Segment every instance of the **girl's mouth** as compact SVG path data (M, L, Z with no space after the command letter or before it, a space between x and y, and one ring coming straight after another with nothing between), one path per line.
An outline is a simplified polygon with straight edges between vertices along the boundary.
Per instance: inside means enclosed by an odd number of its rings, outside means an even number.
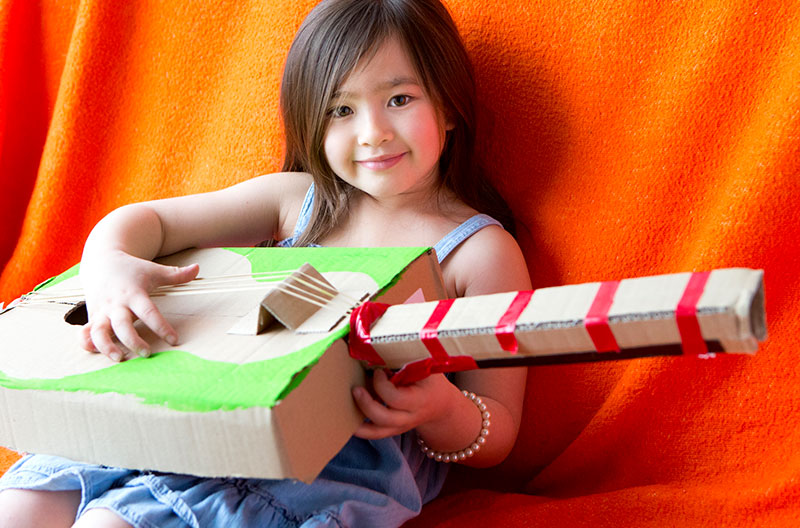
M403 157L405 153L397 154L379 156L363 160L356 161L357 164L367 169L377 171L386 170L397 164Z

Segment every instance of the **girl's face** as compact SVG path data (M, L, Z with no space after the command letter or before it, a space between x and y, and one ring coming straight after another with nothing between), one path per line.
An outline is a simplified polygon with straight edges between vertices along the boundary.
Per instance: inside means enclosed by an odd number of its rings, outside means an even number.
M383 43L373 57L362 60L346 78L334 98L324 142L324 152L329 165L340 178L376 199L383 200L400 197L419 197L434 190L438 177L438 161L443 147L445 126L439 112L421 85L414 68L400 42L394 37Z

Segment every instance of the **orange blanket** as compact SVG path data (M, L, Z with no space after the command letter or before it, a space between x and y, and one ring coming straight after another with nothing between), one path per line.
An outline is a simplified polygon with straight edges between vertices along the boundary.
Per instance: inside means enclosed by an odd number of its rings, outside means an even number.
M796 358L800 285L800 3L739 0L644 2L637 0L530 2L523 0L449 0L476 64L483 117L481 152L493 178L526 228L519 234L536 287L737 265L765 269L770 339L756 357L642 359L616 363L536 368L530 370L523 429L509 462L487 472L468 472L466 489L453 489L429 506L412 526L610 525L635 526L663 525L796 526L800 520L800 369ZM0 267L0 299L6 301L79 260L82 243L92 225L111 209L127 202L218 188L279 167L282 154L276 96L282 62L294 31L314 0L198 3L6 0L0 4Z

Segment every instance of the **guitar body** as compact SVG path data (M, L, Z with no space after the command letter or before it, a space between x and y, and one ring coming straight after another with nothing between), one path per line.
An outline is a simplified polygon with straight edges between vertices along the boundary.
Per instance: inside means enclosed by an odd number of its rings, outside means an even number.
M84 462L133 468L216 476L313 479L353 433L363 419L352 401L351 388L363 384L363 368L351 357L341 339L347 332L348 303L338 298L333 309L320 310L293 331L274 320L259 331L241 331L261 309L260 302L280 281L268 273L290 272L309 262L344 298L357 300L378 299L400 304L421 288L426 299L442 298L444 290L435 254L424 248L222 248L185 251L161 260L174 266L199 262L202 275L213 285L216 277L238 276L235 287L217 285L195 294L154 296L154 301L177 331L182 342L173 348L140 327L154 354L148 358L131 358L116 365L103 355L83 351L77 344L73 322L80 321L80 306L59 299L59 292L71 292L80 285L75 267L39 286L29 300L0 314L0 445L25 451L58 455Z

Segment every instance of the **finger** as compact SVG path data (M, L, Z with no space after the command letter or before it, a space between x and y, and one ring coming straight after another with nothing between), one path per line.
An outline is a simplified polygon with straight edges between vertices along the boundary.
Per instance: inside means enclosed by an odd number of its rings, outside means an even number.
M409 415L406 411L392 409L385 406L373 398L365 388L361 387L356 387L353 391L353 396L357 405L364 415L374 424L379 427L388 427L396 429L401 429L405 427L410 429L412 425L409 424Z
M178 338L177 333L164 317L152 301L149 296L144 295L140 295L131 300L130 308L133 313L137 317L160 338L173 346L178 343Z
M413 390L409 388L398 388L391 382L386 371L381 369L374 372L372 380L373 384L373 389L378 397L391 408L405 410L409 410L415 407L411 401L409 397Z
M199 272L199 264L194 264L182 267L170 266L166 266L158 265L159 273L156 274L153 281L155 286L176 285L194 280Z
M91 339L96 349L101 353L109 357L114 361L118 362L122 360L124 356L124 352L113 340L109 321L105 318L100 320L92 322L90 333Z
M116 308L109 316L112 330L122 344L139 356L146 357L150 355L150 350L148 344L138 334L133 325L133 315L129 310L122 308Z
M78 328L78 342L81 347L82 348L90 352L98 352L92 341L90 334L92 326L90 322L83 325Z
M372 423L364 422L358 427L354 433L357 437L369 440L376 439L380 439L395 436L406 431L398 428L393 428L378 426Z

